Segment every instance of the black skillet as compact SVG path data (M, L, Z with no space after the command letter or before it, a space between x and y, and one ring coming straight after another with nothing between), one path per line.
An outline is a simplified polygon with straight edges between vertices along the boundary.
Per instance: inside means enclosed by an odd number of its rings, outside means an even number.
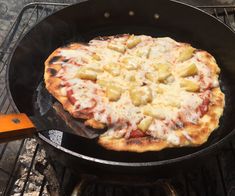
M223 116L220 121L220 125L218 129L214 131L207 142L200 147L188 148L166 149L159 152L134 153L109 151L98 145L95 139L88 139L57 131L50 131L40 132L37 137L51 157L60 161L68 166L78 170L99 173L107 173L107 171L114 173L133 174L158 174L158 172L166 172L175 171L175 167L183 169L185 165L194 164L201 157L216 150L234 134L234 125L233 114L235 110L235 96L234 92L235 76L235 35L231 29L215 18L196 8L175 1L161 0L88 0L68 7L53 14L37 24L28 32L18 44L12 56L11 62L8 67L8 72L7 81L9 94L16 111L24 112L28 115L36 115L38 107L35 110L35 92L42 80L44 68L44 61L53 50L68 43L78 41L87 42L94 37L108 35L114 35L124 33L150 35L156 37L163 37L168 36L178 41L190 43L195 47L208 51L215 57L221 69L220 83L222 90L225 94L226 98L226 104Z

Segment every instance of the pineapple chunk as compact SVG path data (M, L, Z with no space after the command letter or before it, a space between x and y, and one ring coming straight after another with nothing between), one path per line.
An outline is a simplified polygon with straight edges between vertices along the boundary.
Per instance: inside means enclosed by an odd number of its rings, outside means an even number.
M144 105L152 101L152 92L150 88L146 86L142 86L144 87L135 87L131 88L129 94L130 92L130 96L133 104L136 106Z
M80 68L76 75L78 77L81 79L90 80L96 80L97 78L97 73L95 71L85 68Z
M134 71L131 71L127 72L124 76L124 77L127 81L135 83L136 81L136 72Z
M121 97L122 89L118 86L114 84L110 84L107 86L106 93L106 94L109 100L112 101L116 101Z
M154 118L162 120L170 117L173 115L176 115L177 111L177 109L175 109L172 107L167 106L163 105L151 105L149 104L147 105L142 108L142 113L143 111L144 115L150 116Z
M172 83L176 80L175 79L173 75L171 75L168 77L167 78L165 82L166 83Z
M194 64L189 64L182 67L178 68L178 72L177 70L179 76L182 77L192 76L197 74L198 72L198 70L195 64L193 63Z
M106 88L108 86L109 82L105 80L99 79L97 80L97 84L103 88Z
M105 70L114 76L118 76L120 73L120 65L116 63L111 63L113 64L108 64L104 66L104 70Z
M92 59L94 60L99 61L101 60L101 57L95 53L92 55Z
M130 75L129 80L132 82L136 82L136 80L135 75Z
M169 70L159 70L157 79L158 79L159 82L164 82L171 74Z
M156 75L158 75L152 72L148 72L145 74L145 78L146 78L151 81L154 82L156 82Z
M122 63L124 64L124 68L126 68L128 70L134 70L138 69L140 65L140 61L137 59L130 57L126 57L122 59Z
M199 91L199 84L190 80L186 79L181 79L180 82L180 86L186 90L187 91L191 92L195 92Z
M196 49L190 46L186 46L188 47L182 49L180 52L179 57L178 56L177 61L181 62L185 61L189 59L193 56L193 53L195 50Z
M143 110L144 115L146 115L159 119L165 119L166 116L164 114L163 108L157 108L150 105L148 105L144 107Z
M159 82L164 82L171 74L170 69L169 71L169 67L172 65L168 63L156 63L152 65L158 72L158 76L157 78Z
M161 63L154 63L152 66L157 70L164 70L164 71L169 69L170 65L169 63L163 63L165 64Z
M134 47L140 43L141 41L142 40L138 37L135 37L133 34L132 37L131 35L129 39L128 39L126 44L129 49L133 48Z
M99 72L100 73L104 71L102 67L99 66L95 66L91 65L86 67L89 68L87 69L94 71L95 72Z
M111 43L109 43L108 46L108 48L121 53L125 53L126 49L127 48L123 45L119 45Z
M137 126L140 130L144 132L148 130L149 127L153 121L153 118L149 116L148 116L144 118Z
M164 89L162 87L158 86L156 89L156 92L159 94L163 94L164 93Z
M150 52L151 52L151 48L149 47L142 47L136 51L136 55L139 57L142 57L149 58Z

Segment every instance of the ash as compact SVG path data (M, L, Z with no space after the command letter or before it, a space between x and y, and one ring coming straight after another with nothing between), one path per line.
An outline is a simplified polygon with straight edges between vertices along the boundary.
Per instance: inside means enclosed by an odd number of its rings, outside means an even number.
M23 152L20 156L17 172L16 176L19 176L16 179L13 190L12 196L19 196L23 194L25 196L37 196L42 192L41 196L48 196L50 195L46 187L47 187L47 183L42 188L43 181L45 181L44 176L35 169L35 164L38 163L45 165L46 163L46 157L45 152L44 150L39 148L37 151L38 146L37 148L37 143L35 139L29 139L25 140L25 148ZM32 167L31 171L30 172L30 167ZM34 155L35 159L33 160ZM35 155L36 152L36 157Z

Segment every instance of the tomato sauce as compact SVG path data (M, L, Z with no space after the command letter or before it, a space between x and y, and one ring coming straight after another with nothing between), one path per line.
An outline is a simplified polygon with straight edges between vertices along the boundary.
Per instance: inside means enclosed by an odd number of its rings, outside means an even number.
M131 131L130 136L130 138L137 138L146 136L146 134L140 130L138 129Z
M203 98L203 101L201 105L198 107L200 108L198 108L201 114L202 117L208 110L208 106L210 102L209 98L205 98L204 100Z
M71 89L67 91L67 95L68 99L71 103L71 104L75 105L76 101L76 100L73 96L73 90Z

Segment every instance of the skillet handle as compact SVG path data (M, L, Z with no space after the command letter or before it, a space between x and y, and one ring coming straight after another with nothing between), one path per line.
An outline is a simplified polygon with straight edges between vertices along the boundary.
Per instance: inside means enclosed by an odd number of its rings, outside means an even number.
M32 137L35 132L36 132L36 128L32 122L26 114L20 113L18 114L0 114L0 143L3 142L7 142L19 139L30 137Z

